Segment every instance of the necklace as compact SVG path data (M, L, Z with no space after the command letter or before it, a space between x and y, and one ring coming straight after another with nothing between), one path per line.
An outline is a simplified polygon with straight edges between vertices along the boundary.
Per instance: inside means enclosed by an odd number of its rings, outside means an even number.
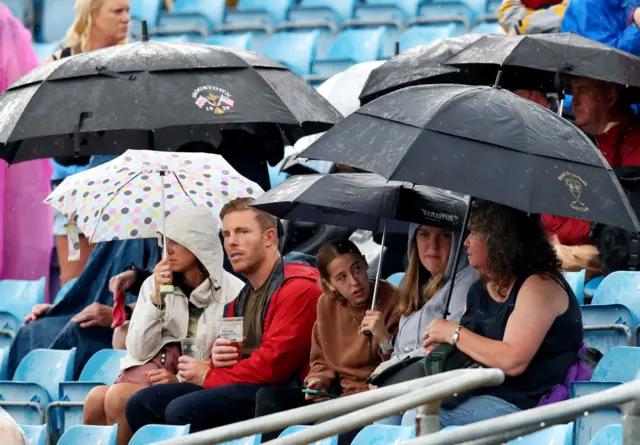
M349 304L348 302L347 305L347 306L354 322L357 328L357 335L361 335L362 334L361 327L361 322L360 324L358 323L356 318L353 313Z

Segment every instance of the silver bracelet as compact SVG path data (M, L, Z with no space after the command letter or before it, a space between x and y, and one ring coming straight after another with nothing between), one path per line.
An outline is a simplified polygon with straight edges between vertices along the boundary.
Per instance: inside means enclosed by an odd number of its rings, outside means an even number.
M463 326L459 325L458 326L453 335L452 336L451 343L454 347L455 346L459 338L460 332L462 327Z

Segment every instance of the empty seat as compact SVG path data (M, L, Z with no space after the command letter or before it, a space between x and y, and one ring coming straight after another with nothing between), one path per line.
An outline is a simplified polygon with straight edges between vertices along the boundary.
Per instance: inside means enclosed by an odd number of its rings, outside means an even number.
M225 0L176 0L173 9L169 12L161 12L158 19L158 26L168 30L172 29L183 30L201 30L208 34L213 31L216 26L223 22L225 13Z
M43 276L40 280L34 281L12 280L4 280L0 281L0 310L13 314L20 322L31 312L32 308L35 304L44 303L46 280Z
M47 429L47 424L42 425L20 425L21 429L24 431L27 441L26 445L46 445Z
M43 42L58 42L64 38L69 27L73 24L74 16L74 10L75 0L42 0L42 8L39 40Z
M589 445L623 445L622 432L622 426L618 424L615 425L609 425L602 428L597 433L589 443Z
M287 428L281 433L279 437L284 437L306 429L310 428L310 426L299 425L295 425ZM314 445L338 445L338 436L333 436L328 438L327 438L314 442Z
M417 24L409 28L399 39L399 46L401 53L415 47L426 45L438 39L448 37L454 37L462 34L466 31L459 23L453 22L447 23ZM388 47L386 44L384 57L391 57L395 54L390 54L386 53Z
M231 48L245 50L250 50L251 42L253 35L251 32L245 32L243 33L217 34L208 37L204 42L206 44Z
M73 368L76 349L67 350L60 350L38 349L33 350L24 357L17 368L12 381L0 381L0 405L15 418L19 424L43 424L45 411L48 405L57 396L59 383L63 381L69 381L73 379ZM3 406L4 401L21 404L17 406Z
M558 445L572 445L573 429L573 423L557 425L537 431L533 433L523 437L509 441L508 445Z
M190 425L181 426L165 425L158 425L152 424L150 425L145 425L136 432L130 441L128 445L147 445L166 440L187 436L190 430Z
M368 0L363 4L356 8L354 15L356 19L371 21L387 21L404 22L416 17L420 0Z
M474 22L479 15L486 14L487 0L434 0L430 2L424 2L419 11L419 15L424 17L435 16L447 16L451 15L464 17L470 22Z
M289 21L301 24L318 24L324 22L338 27L344 20L352 19L355 7L358 3L357 0L301 0L299 4L293 7L289 12Z
M595 292L592 303L581 307L585 332L585 342L605 353L612 347L634 344L633 333L638 323L638 315L640 311L640 272L619 271L609 275L604 279Z
M347 68L352 65L363 62L376 60L381 56L382 50L383 37L386 31L384 26L372 28L350 28L345 30L338 35L332 44L328 54L325 58L316 60L313 65L313 73L319 75L328 77Z
M127 351L123 350L104 349L95 353L88 361L85 365L77 382L73 381L69 381L59 382L58 400L49 404L48 409L51 410L56 407L60 406L59 411L63 411L58 417L61 421L57 426L62 430L68 429L72 425L82 424L84 402L88 394L94 387L102 385L110 385L114 383L120 372L120 360L126 356Z
M401 272L399 272L393 274L387 278L387 281L392 284L396 286L399 286L401 282L404 277L405 273Z
M312 62L315 58L317 41L319 37L319 31L310 31L290 32L284 31L276 34L267 40L262 50L262 54L281 63L297 74L301 76L311 73Z
M263 25L272 26L277 24L286 20L288 12L294 3L294 0L271 0L267 1L259 0L239 0L235 9L227 12L225 23L235 25Z
M398 443L415 437L415 428L404 426L396 426L377 424L367 426L358 433L350 445L385 445Z
M56 445L116 445L117 428L118 424L110 426L100 426L80 425L72 427L64 433Z
M586 268L578 272L565 272L564 274L567 281L577 298L579 303L582 304L584 303L584 288L586 272Z

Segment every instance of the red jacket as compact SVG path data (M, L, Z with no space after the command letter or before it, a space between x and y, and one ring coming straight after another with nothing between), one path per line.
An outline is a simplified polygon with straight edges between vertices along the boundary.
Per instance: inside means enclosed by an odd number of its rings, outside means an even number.
M263 322L263 337L261 345L247 358L230 367L209 370L205 377L203 388L210 388L239 383L274 385L285 383L297 377L302 382L308 373L312 332L316 319L317 302L322 293L319 284L319 275L317 269L307 264L299 262L289 262L285 261L284 267L275 272L271 285L271 295L267 301ZM248 294L248 284L236 299L225 308L227 317L240 316L243 305L243 298Z
M597 140L600 150L612 168L627 166L640 166L640 123L626 119L601 135L597 136ZM542 215L543 224L549 236L557 235L561 244L566 245L579 245L592 244L589 236L590 230L590 222L578 219L549 215Z

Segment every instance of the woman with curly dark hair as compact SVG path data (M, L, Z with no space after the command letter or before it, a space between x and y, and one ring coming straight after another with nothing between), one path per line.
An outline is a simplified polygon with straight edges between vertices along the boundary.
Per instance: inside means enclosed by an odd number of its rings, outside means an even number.
M555 252L546 237L539 215L527 213L501 205L485 201L477 201L473 206L469 226L470 234L465 243L470 265L481 273L482 279L471 286L467 298L466 310L459 324L441 319L434 320L427 328L424 338L425 353L447 342L483 366L502 369L507 376L501 386L478 389L446 400L440 412L441 426L467 424L534 407L538 404L541 397L549 392L554 385L562 384L569 369L578 359L578 351L583 341L582 319L578 301L563 277Z

